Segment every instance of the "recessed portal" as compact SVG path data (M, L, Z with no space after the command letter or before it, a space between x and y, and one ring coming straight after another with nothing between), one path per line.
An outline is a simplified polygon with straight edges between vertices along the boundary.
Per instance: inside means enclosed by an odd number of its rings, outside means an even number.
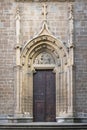
M55 85L55 72L54 74L53 70L36 70L36 73L34 73L33 84L34 85L33 90L33 110L34 122L54 122L56 119L56 96L55 92L56 94Z

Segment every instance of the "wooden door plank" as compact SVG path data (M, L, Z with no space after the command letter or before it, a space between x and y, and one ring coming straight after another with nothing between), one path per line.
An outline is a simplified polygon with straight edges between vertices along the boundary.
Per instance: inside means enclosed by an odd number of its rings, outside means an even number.
M50 121L48 122L55 121L56 104L54 103L56 102L55 99L55 74L51 71L53 70L37 70L35 74L34 75L34 90L33 88L34 97L33 95L34 101L33 100L34 106L33 110L34 114L34 121L37 122L45 122Z

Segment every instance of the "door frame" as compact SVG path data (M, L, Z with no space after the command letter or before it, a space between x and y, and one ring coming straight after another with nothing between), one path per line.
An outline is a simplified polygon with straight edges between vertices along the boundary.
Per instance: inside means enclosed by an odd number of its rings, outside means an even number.
M57 79L58 78L58 68L56 67L56 65L53 64L53 65L51 64L51 65L48 64L48 65L44 64L43 65L33 65L32 70L33 73L36 73L36 70L53 70L53 73L55 73L55 94L56 94L55 99L56 101L55 101L55 107L56 107L55 114L56 117L55 118L57 118L57 113L58 113L58 101L57 101L57 95L58 94L56 90L58 90L58 80ZM33 85L33 79L34 79L33 74L32 74L32 85L33 87L35 86ZM32 114L33 114L33 111L32 111ZM33 92L33 90L32 91ZM33 108L33 106L32 107ZM34 110L32 109L32 110ZM33 96L33 95L32 95Z
M49 67L49 69L46 67L45 66L43 70L43 67L42 67L38 69L35 68L36 72L35 70L35 73L40 70L44 71L45 70L49 71L50 69L52 73L56 73L54 72L54 68L51 67L53 66ZM55 77L55 82L54 80L55 84L55 122L56 120L56 74ZM33 108L34 106L34 91L33 92ZM34 115L34 107L33 109L33 115ZM34 78L34 73L33 75L33 80ZM33 88L34 90L34 85L33 84ZM37 68L38 68L38 67L37 66ZM33 121L34 121L34 120L33 119ZM34 117L34 116L33 116L33 117Z
M56 116L57 121L62 118L73 117L74 113L74 90L75 84L74 77L74 71L73 67L74 63L74 54L73 56L74 47L75 46L71 45L67 48L67 47L61 40L56 38L50 34L49 35L49 31L47 34L47 25L45 25L41 31L43 32L41 33L25 44L22 49L17 45L16 49L16 53L18 51L22 52L20 54L20 59L18 54L16 58L19 58L21 64L14 69L15 83L15 91L17 95L16 100L16 109L15 109L17 113L29 113L28 116L33 119L33 73L35 73L35 69L46 69L53 68L53 70L56 74ZM37 55L41 53L44 51L52 55L52 56L55 61L54 66L51 66L52 64L47 65L47 64L39 66L35 65L34 62L35 59ZM64 92L65 94L65 99L62 103L63 95ZM67 91L62 91L65 89ZM26 102L26 98L27 100L29 102Z

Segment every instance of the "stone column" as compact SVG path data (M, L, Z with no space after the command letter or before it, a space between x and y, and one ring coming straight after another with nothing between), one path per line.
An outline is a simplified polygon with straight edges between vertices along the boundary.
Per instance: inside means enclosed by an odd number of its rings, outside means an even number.
M21 108L20 101L21 103L20 99L21 101L20 95L21 97L20 91L21 93L21 78L20 80L21 76L20 72L21 74L21 70L20 55L21 48L20 41L20 14L19 9L17 6L16 13L16 44L15 48L16 52L16 59L15 74L15 84L16 90L15 88L16 93L15 91L16 97L16 108L15 112L16 114L21 112Z
M69 82L70 87L69 85L70 88L71 94L70 98L71 96L70 107L71 107L70 110L70 114L73 118L74 116L74 101L75 93L74 95L75 82L74 67L74 13L73 15L74 2L69 2L68 4L69 18L69 80L70 84Z
M21 103L20 99L21 101L20 95L21 97L20 91L21 93L21 74L22 76L21 71L20 57L20 52L21 46L20 45L16 45L15 50L16 48L16 60L15 73L15 86L16 88L15 89L16 93L15 91L16 97L16 108L15 113L20 113L21 111L21 104L19 103Z

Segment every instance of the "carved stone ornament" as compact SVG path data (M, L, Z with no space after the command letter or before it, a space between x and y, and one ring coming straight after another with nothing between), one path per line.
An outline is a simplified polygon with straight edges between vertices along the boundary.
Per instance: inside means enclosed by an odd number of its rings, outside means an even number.
M43 52L41 53L35 58L34 63L35 64L55 64L53 57L48 53L47 52Z
M72 46L73 42L74 36L74 17L73 14L74 16L73 12L74 14L73 9L74 11L73 7L73 3L71 1L68 5L69 13L69 42Z

